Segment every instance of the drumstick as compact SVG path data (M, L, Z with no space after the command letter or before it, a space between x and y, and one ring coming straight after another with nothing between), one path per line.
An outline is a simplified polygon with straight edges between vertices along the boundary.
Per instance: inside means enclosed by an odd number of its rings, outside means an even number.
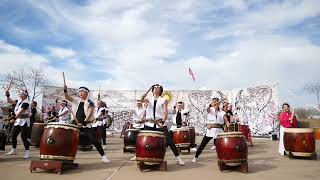
M9 91L11 88L13 80L11 79L7 87L7 91Z
M64 86L66 86L66 82L64 72L62 72L63 79L64 83Z

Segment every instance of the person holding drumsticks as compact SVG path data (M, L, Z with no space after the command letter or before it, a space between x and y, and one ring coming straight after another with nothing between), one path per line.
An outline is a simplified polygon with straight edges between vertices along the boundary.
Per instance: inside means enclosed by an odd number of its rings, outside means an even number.
M72 105L71 114L73 118L76 122L78 126L80 131L84 132L89 138L90 142L94 144L95 147L101 156L102 162L107 163L111 162L110 161L106 156L104 151L101 145L96 138L96 133L93 129L91 125L91 124L94 120L93 113L94 107L94 103L90 100L88 96L89 94L89 89L86 87L80 87L79 90L79 97L81 98L71 97L68 93L67 87L64 79L64 95L65 99L69 101Z
M146 122L143 130L147 130L160 131L164 133L166 137L166 142L173 152L179 165L183 166L185 165L184 161L180 158L179 152L177 148L170 137L166 124L166 122L168 114L168 102L165 98L161 97L163 91L163 87L158 84L154 84L156 85L151 86L148 91L144 94L142 95L141 100L142 103L148 103L146 110ZM146 98L147 94L151 91L153 95L150 99Z
M283 139L284 135L284 132L285 128L297 128L297 120L294 111L291 109L289 104L287 103L283 103L282 108L282 112L281 112L279 117L280 123L280 131L279 150L278 150L281 156L285 155L285 151Z
M13 105L15 104L14 112L15 114L14 126L11 132L12 142L12 150L9 152L5 154L8 155L16 155L17 153L16 149L17 145L17 137L21 131L21 138L23 142L25 149L25 153L23 157L24 159L29 158L29 143L27 139L30 125L30 120L29 115L31 111L28 99L28 92L25 90L20 91L19 94L19 98L18 100L14 100L10 98L9 87L5 92L5 94L7 98L7 102Z
M198 158L202 151L208 143L213 137L214 141L214 146L217 137L219 134L224 132L223 128L223 124L226 123L228 129L230 125L225 112L220 109L220 102L218 98L214 97L211 102L207 107L208 116L207 117L207 123L206 121L207 126L207 130L198 149L197 148L196 154L192 161L193 163L198 162Z

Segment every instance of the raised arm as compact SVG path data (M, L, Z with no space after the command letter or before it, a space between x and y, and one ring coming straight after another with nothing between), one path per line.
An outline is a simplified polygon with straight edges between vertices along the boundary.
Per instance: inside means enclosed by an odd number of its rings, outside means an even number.
M153 87L152 85L147 92L142 95L140 101L143 103L148 103L148 99L146 99L146 97L150 90L151 91Z
M73 97L69 95L67 90L67 86L64 86L64 95L65 99L71 102L73 102L74 98L73 100Z
M13 104L17 104L16 103L13 99L10 98L10 94L8 90L5 91L5 95L7 98L7 102L13 105Z

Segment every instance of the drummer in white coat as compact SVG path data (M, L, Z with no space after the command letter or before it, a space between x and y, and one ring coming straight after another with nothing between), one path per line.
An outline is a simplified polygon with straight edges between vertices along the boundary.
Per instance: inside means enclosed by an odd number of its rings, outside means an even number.
M59 110L57 118L59 118L59 124L69 124L71 123L70 118L69 110L67 106L68 106L68 105L67 101L63 100L62 100L60 104L60 110Z
M145 120L146 110L142 105L142 104L141 100L137 100L136 102L136 106L133 114L133 128L138 129L142 129L144 128L144 124Z
M219 99L215 97L216 98L213 98L211 103L207 106L207 110L208 114L207 119L206 125L207 123L207 130L198 149L197 150L196 154L192 161L193 162L197 162L198 160L198 158L202 151L210 140L213 138L214 140L214 145L216 140L216 139L219 134L224 132L223 129L223 124L226 123L228 129L230 125L226 116L226 113L220 109L219 105L220 105Z
M176 106L174 106L172 122L173 122L173 124L170 129L170 133L171 135L173 131L177 128L179 128L183 126L187 126L188 122L188 112L183 109L183 102L178 102Z

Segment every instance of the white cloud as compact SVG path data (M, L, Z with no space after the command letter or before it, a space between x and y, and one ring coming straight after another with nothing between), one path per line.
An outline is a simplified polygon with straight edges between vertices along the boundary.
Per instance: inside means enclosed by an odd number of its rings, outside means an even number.
M27 65L32 67L38 67L46 63L48 63L48 60L40 55L32 53L32 52L26 49L23 49L13 45L9 44L2 40L0 40L0 64L1 62L0 70L0 74L5 74L11 70L23 67Z
M59 47L54 47L50 46L48 47L47 47L49 55L50 56L54 58L63 59L67 59L72 58L76 56L76 52L74 50L70 49L63 48Z
M231 17L228 24L222 26L211 28L213 29L204 35L204 39L213 39L225 37L243 37L252 36L260 34L268 34L273 33L274 30L278 30L282 28L286 28L290 26L295 25L301 22L306 19L318 16L320 15L320 10L319 1L315 0L309 0L305 1L285 1L281 3L271 3L252 11L246 11L234 17Z
M57 76L62 70L66 72L69 85L74 87L85 85L92 89L101 84L103 88L114 89L144 89L157 82L164 84L165 88L180 89L227 89L279 82L281 92L285 92L286 88L297 89L307 82L315 80L318 76L316 67L320 66L318 59L319 55L319 47L304 37L289 37L276 31L301 23L307 19L319 16L320 8L316 0L304 1L265 2L255 8L250 7L257 1L199 1L193 0L173 1L159 1L137 0L132 1L118 0L109 0L89 1L83 5L76 5L62 1L45 2L30 0L33 6L47 15L47 22L50 22L50 31L63 34L60 29L65 29L79 37L84 46L81 52L54 46L48 48L48 57L55 57L69 61L63 61L64 65L58 68L49 66L45 68L52 80L62 84ZM192 43L192 55L182 51L185 42ZM189 66L195 72L197 81L193 82L188 72ZM218 53L213 55L209 53L203 54L200 48L211 50ZM226 37L231 39L227 43L215 41ZM220 15L220 11L226 12L227 18ZM91 71L100 73L100 77L95 76ZM84 63L82 59L89 59L91 63ZM197 47L200 40L205 46Z

